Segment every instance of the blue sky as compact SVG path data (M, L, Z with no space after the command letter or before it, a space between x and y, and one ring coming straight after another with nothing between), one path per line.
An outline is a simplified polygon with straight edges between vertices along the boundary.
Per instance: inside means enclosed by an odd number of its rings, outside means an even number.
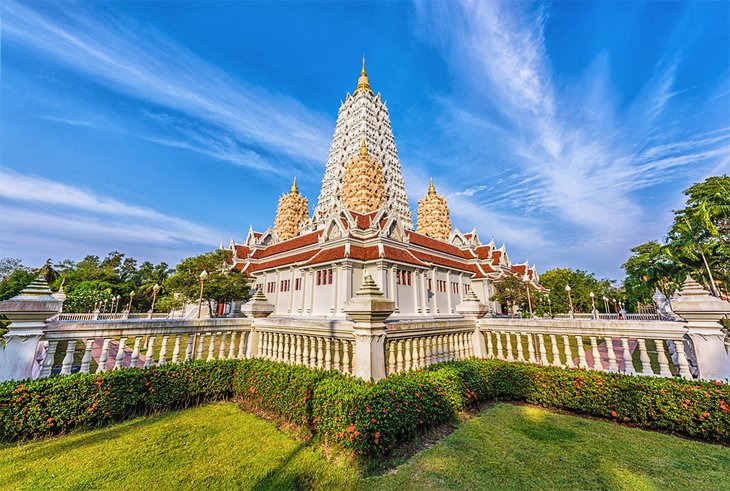
M249 225L262 231L273 223L277 199L295 175L312 208L316 203L339 103L356 85L361 55L365 53L371 84L387 100L411 206L426 192L429 175L449 201L454 225L467 232L476 226L482 240L507 243L511 260L536 262L539 272L555 267L581 268L616 279L630 247L663 236L671 222L671 210L683 206L682 190L705 177L730 172L730 3L559 2L555 3L418 2L374 3L129 2L98 3L2 1L0 181L0 256L21 257L27 265L119 250L136 257L175 264L180 258L244 238Z

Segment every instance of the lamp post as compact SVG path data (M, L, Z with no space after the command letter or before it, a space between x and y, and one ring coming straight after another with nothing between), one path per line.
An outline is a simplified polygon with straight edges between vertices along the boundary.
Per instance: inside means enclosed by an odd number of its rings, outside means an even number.
M567 293L569 299L570 309L570 318L573 319L574 317L574 309L572 301L571 293L571 287L568 285L566 285L565 290Z
M118 294L115 298L114 313L116 313L118 309L120 300L121 300L121 295Z
M523 278L523 282L524 280L525 282L527 294L528 306L531 319L533 316L533 312L532 308L530 290L529 288L530 284L530 280L526 273Z
M592 312L594 319L598 319L598 315L596 307L594 298L595 296L593 292L590 292L590 296L592 304Z
M203 298L204 284L206 279L208 275L207 271L203 270L200 274L199 276L201 284L199 300L198 318L202 317L201 316L202 304Z
M156 299L157 293L160 288L159 284L156 283L152 288L153 292L153 296L151 308L149 318L151 319L153 316Z
M608 318L610 319L610 313L608 299L604 294L603 299L606 314L609 316Z
M131 290L129 296L129 301L127 311L130 312L131 312L131 307L133 299L135 293L134 290Z
M552 313L551 304L551 300L548 294L547 299L547 300L549 307L549 313L551 318L553 317Z
M618 314L619 312L616 299L612 299L612 301L614 308L615 312L618 318Z
M107 303L108 303L108 299L105 298L102 312L106 313Z

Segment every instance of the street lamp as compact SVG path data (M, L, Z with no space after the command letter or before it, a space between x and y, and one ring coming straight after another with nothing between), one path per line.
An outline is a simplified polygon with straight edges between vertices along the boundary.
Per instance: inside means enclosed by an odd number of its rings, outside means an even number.
M609 317L608 318L610 319L610 313L608 300L607 296L604 295L602 298L604 303L606 313Z
M595 302L594 298L595 296L593 292L590 292L589 294L591 299L592 305L592 312L594 319L597 319L598 318L597 311L595 306Z
M131 312L131 307L133 299L135 293L134 290L131 290L129 296L129 301L127 311L130 312Z
M153 297L149 318L151 319L153 316L156 298L158 291L160 288L159 284L156 283L152 288L153 292Z
M104 300L104 303L102 312L106 313L107 304L108 300L106 297Z
M618 314L619 312L616 299L612 299L612 301L614 308L615 312L618 318Z
M528 306L531 319L533 316L533 312L531 302L531 298L529 286L529 282L530 280L527 274L525 274L523 278L524 283L525 282L527 292Z
M121 300L121 295L118 294L115 298L114 313L116 313L118 309L120 300Z
M551 304L551 300L548 294L547 299L547 300L549 307L549 313L551 318L553 317L552 313Z
M203 270L200 274L199 276L201 284L199 300L198 318L202 317L201 316L202 304L203 296L204 284L206 279L208 275L207 271Z
M567 293L569 299L570 309L570 319L574 318L574 309L572 301L571 293L571 287L568 285L566 285L565 290Z

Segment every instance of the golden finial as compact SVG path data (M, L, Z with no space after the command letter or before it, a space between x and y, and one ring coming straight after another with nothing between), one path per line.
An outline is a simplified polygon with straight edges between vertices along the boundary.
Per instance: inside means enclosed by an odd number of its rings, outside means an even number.
M367 152L365 136L362 136L361 145L360 149L359 154L361 157L365 157L369 154Z
M430 178L430 184L429 188L428 195L433 196L431 195L436 195L436 193L432 178Z
M290 188L290 193L294 194L298 194L298 189L296 180L296 176L295 175L293 182L291 189Z
M362 63L362 68L360 76L358 80L358 84L353 94L355 95L362 90L368 92L372 95L373 93L370 86L365 67L365 59L363 54Z

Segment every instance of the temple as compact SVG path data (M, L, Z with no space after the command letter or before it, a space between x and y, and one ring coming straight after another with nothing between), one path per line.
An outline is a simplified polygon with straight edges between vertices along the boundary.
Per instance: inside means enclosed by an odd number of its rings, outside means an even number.
M507 274L514 274L539 288L535 266L511 263L504 245L496 247L494 241L482 243L475 229L466 234L452 228L447 199L438 194L432 180L424 197L418 201L417 222L414 228L387 108L380 95L372 91L364 62L355 91L347 96L340 107L317 206L310 217L307 199L299 194L295 178L289 194L281 195L273 227L263 232L249 231L243 244L230 243L234 268L246 274L275 307L274 316L303 316L345 318L344 305L361 286L366 275L371 275L380 289L397 307L392 319L455 317L455 307L472 291L495 312L503 312L502 306L492 300L494 283Z

